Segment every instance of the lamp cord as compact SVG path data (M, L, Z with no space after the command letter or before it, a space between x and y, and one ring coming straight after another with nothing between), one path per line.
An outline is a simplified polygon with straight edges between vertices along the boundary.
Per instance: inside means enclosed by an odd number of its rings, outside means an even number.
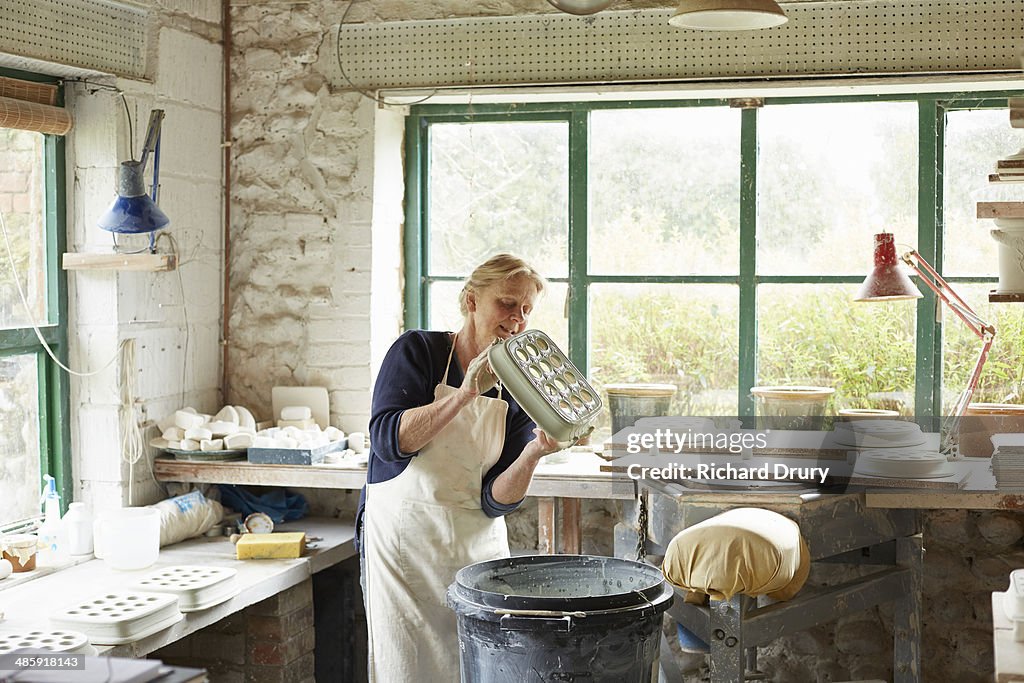
M135 386L136 364L134 339L126 339L120 346L121 363L120 374L120 396L119 417L122 457L129 465L128 498L129 507L134 504L133 492L134 474L134 466L145 452L145 445L140 425L141 421L136 413Z
M0 210L0 229L3 235L8 264L27 317L33 329L38 340L45 350L50 359L60 368L71 375L81 377L95 376L109 367L118 356L117 352L100 368L91 372L79 372L63 364L56 356L42 334L39 326L35 320L17 272L17 267L13 256L13 252L3 212ZM122 341L121 346L126 342Z
M399 106L409 106L425 102L435 96L439 92L437 88L421 99L410 102L399 102L389 101L357 86L349 77L344 69L341 58L341 41L342 29L348 16L349 12L354 4L354 0L350 0L339 21L336 40L336 61L340 74L349 87L361 95L382 105Z

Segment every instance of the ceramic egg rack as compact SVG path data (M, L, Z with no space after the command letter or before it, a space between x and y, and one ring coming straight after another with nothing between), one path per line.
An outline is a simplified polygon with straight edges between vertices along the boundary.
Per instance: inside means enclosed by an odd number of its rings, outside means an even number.
M176 595L129 591L108 593L85 601L50 615L50 621L57 627L81 631L87 635L93 644L108 645L117 645L135 641L169 627L181 620L184 616L178 608Z
M44 631L37 630L24 633L10 632L0 632L0 655L7 654L19 649L26 648L35 651L43 650L66 654L95 654L95 650L89 644L89 639L84 633L66 630L56 630Z
M597 393L584 377L546 334L538 330L528 330L492 346L488 355L492 368L497 376L524 410L547 434L561 442L573 441L589 433L591 423L600 413L602 402Z
M180 612L190 612L204 610L221 603L237 595L239 591L235 578L236 570L222 567L196 566L171 566L159 570L139 581L134 585L140 590L171 594L177 597Z

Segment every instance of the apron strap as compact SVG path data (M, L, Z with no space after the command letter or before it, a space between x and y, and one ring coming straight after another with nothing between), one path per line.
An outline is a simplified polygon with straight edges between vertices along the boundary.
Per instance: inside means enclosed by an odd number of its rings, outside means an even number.
M441 384L447 385L447 379L457 340L458 334L457 332L452 334L452 346L447 360L444 374L442 379ZM497 398L501 400L502 396L503 386L500 380L496 382L498 389L498 394Z
M441 383L446 385L451 362L454 355L454 352L458 335L458 333L452 333L452 343L450 352L447 360L444 374Z

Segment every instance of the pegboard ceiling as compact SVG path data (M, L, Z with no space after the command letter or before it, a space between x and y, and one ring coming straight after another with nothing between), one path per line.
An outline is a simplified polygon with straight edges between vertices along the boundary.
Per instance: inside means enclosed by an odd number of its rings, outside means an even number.
M784 4L789 20L784 26L758 31L716 32L675 29L666 23L673 10L606 11L585 18L564 14L353 24L348 22L337 30L337 62L329 65L333 84L339 88L379 89L460 86L671 81L853 75L1021 72L1020 52L1024 45L1024 14L1020 0L873 0L844 2L804 2Z
M145 29L148 10L135 5L97 0L0 0L0 52L53 64L130 77L143 78L146 72L146 48Z

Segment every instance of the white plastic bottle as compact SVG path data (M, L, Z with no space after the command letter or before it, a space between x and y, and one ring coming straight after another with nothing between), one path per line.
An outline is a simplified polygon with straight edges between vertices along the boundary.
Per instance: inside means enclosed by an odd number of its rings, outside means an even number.
M55 480L49 475L45 475L46 484L43 491L44 515L44 520L37 533L38 540L37 563L44 567L54 567L66 564L68 560L66 534L61 521L59 503L59 496L56 491Z
M67 553L72 556L89 555L93 553L93 519L86 505L80 502L72 502L62 520L67 534Z

